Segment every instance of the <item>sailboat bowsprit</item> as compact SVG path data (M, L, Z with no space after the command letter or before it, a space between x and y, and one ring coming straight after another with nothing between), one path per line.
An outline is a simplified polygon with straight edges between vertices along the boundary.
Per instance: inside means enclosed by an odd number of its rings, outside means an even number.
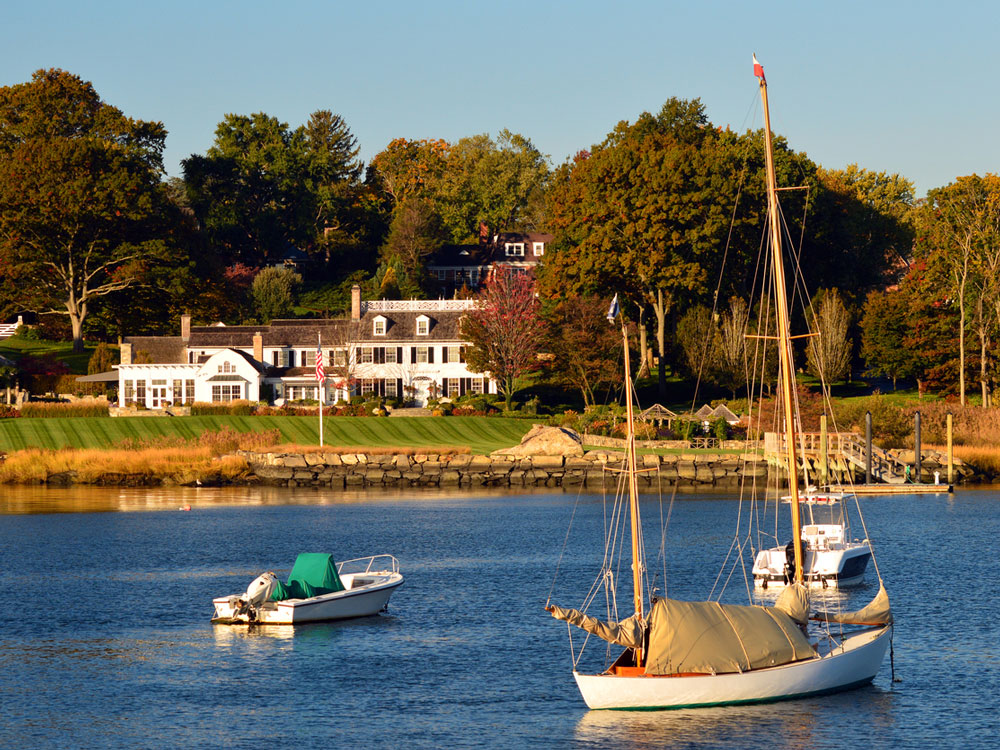
M790 553L792 578L772 606L732 605L714 601L690 602L662 598L650 600L643 585L644 560L637 487L631 375L629 369L627 330L623 323L626 398L628 427L626 465L635 613L622 621L602 621L579 610L547 605L551 615L626 650L603 674L573 673L587 706L596 709L664 709L775 701L839 691L869 683L879 670L892 636L892 615L887 593L882 585L874 601L857 612L813 613L803 575L804 555L800 503L808 499L801 494L796 471L788 472L793 536ZM792 380L794 376L766 86L762 68L754 56L754 73L758 77L763 108L770 241L778 324L779 384L786 405L784 425L788 466L797 466L796 445L797 421L793 412ZM825 630L819 638L809 636L808 622L854 625L854 629Z

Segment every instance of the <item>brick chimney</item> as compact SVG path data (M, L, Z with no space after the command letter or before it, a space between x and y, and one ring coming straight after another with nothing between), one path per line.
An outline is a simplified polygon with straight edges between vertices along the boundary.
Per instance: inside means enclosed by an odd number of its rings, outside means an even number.
M256 332L253 337L253 358L259 362L263 362L263 338L261 332Z
M132 343L120 343L120 364L125 365L132 365Z
M361 317L361 289L359 285L356 284L351 287L351 321L359 321Z
M191 315L185 314L180 316L181 334L182 341L186 342L190 339L191 329Z

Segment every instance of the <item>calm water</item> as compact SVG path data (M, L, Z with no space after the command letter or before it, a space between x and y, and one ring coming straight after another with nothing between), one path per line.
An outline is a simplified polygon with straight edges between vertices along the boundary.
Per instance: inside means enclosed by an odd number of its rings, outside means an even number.
M4 747L357 747L412 748L687 747L1000 747L996 534L1000 531L1000 491L963 491L953 496L870 498L862 502L896 614L895 661L898 683L891 682L888 657L873 686L831 697L752 707L644 713L587 711L574 685L566 628L542 610L575 508L570 545L560 563L553 600L575 607L589 582L599 549L580 545L601 539L603 519L601 497L570 494L417 496L368 499L299 491L199 490L5 490L0 500L0 587L7 601L0 614L0 744ZM261 570L287 571L298 551L332 551L341 558L388 551L398 556L407 583L394 594L388 614L351 622L249 630L210 625L212 596L240 592ZM680 598L705 596L735 531L736 501L729 495L678 496L669 515L669 592ZM644 502L651 558L659 548L659 502ZM741 582L732 581L727 599L745 597ZM591 643L586 656L600 663L605 649ZM852 596L859 601L875 593L871 587Z

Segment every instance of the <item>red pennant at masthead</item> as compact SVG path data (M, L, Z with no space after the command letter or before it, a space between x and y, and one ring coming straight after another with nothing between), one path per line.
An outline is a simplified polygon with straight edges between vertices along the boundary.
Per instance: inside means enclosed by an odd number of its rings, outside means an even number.
M763 67L758 61L754 53L753 57L753 61L754 75L760 78L764 81L766 80L765 77Z

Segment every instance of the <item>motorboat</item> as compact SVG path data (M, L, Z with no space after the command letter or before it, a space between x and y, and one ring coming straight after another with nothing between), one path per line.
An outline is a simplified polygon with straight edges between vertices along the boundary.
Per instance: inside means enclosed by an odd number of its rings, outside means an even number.
M871 546L868 539L851 541L843 510L844 493L819 493L809 492L800 497L800 505L809 518L802 526L803 572L802 579L806 585L827 588L838 588L861 584L871 556ZM760 550L755 558L752 572L756 588L782 586L795 578L795 561L793 544Z
M324 553L303 553L298 556L286 582L281 582L273 572L266 572L254 579L244 593L215 598L213 623L238 625L261 624L285 625L371 616L387 608L391 593L404 582L396 558L388 554L376 555L335 563L332 555Z

